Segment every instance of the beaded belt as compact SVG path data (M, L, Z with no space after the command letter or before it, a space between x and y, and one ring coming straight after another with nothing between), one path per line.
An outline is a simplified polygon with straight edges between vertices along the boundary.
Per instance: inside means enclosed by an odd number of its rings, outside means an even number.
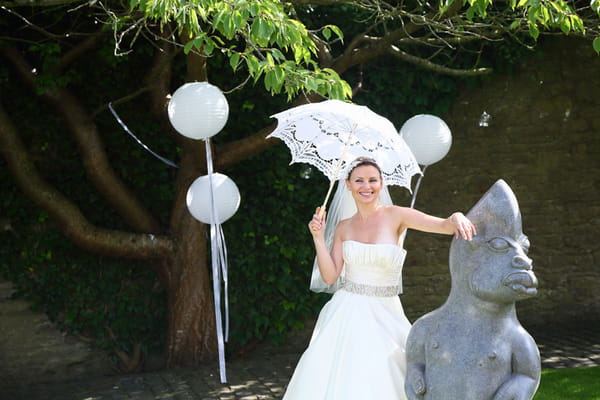
M373 297L388 297L397 296L399 292L399 285L391 286L376 286L364 284L356 283L349 280L345 280L341 288L346 291L357 294Z

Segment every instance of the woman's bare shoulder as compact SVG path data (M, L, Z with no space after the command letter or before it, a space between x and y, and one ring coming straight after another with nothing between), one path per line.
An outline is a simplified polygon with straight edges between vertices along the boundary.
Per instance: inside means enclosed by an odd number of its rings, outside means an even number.
M408 208L396 205L386 205L382 206L385 213L388 213L392 215L400 215L404 213L405 213Z
M351 221L352 217L348 218L340 221L339 222L336 227L336 236L338 236L343 239L347 231Z

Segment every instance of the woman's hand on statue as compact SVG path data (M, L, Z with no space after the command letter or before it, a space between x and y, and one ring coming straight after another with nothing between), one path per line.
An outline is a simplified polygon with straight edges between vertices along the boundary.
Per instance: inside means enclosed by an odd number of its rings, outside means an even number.
M470 240L476 235L476 231L475 227L469 219L465 215L460 212L456 212L450 216L450 220L454 227L454 233L456 238L462 238L466 240Z
M325 220L325 212L320 216L320 207L317 207L311 221L309 222L308 226L311 233L315 238L324 236Z

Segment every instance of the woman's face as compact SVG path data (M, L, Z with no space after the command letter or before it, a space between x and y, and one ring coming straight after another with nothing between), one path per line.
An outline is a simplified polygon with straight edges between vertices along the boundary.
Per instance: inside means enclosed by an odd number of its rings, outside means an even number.
M379 170L375 167L371 165L363 165L355 168L346 182L347 187L351 191L355 201L362 203L368 203L374 201L376 201L382 188L382 179Z

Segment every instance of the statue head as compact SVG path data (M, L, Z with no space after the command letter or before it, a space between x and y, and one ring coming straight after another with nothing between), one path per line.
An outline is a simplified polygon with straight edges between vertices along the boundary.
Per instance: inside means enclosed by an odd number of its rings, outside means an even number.
M537 294L537 279L532 270L532 260L528 257L529 243L527 236L523 234L521 216L515 195L505 181L499 179L482 197L467 215L477 229L477 235L470 241L454 238L450 250L450 268L452 279L452 291L462 291L467 296L472 295L482 300L499 303L511 303Z

